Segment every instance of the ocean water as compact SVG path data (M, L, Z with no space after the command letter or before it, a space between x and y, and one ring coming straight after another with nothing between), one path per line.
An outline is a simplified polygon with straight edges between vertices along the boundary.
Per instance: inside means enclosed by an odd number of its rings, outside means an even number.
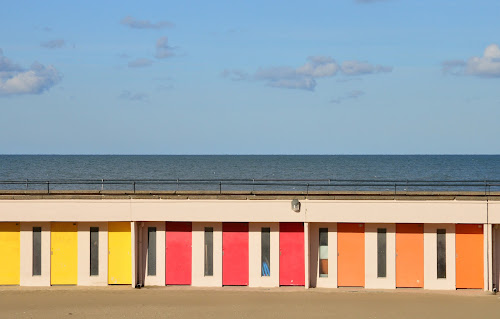
M201 179L290 179L373 180L487 180L500 181L500 155L277 155L218 155L204 156L180 155L176 156L164 155L0 155L0 181L48 180L52 181L82 179L100 180ZM130 185L54 185L50 189L128 189ZM138 185L139 189L212 189L211 185ZM25 185L6 185L0 183L0 189L25 189ZM29 189L44 189L44 185L29 185ZM232 189L247 189L242 186L226 186ZM298 190L301 186L293 188Z

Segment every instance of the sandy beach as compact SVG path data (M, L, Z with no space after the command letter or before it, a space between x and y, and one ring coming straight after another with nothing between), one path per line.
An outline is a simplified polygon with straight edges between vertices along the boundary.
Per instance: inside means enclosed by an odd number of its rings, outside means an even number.
M345 289L335 290L312 289L307 291L300 288L258 289L227 288L208 289L177 287L134 289L126 287L87 288L73 287L31 288L12 287L0 287L0 318L85 318L89 317L124 318L142 317L147 318L428 318L494 318L500 314L500 296L478 291L431 292L418 290L377 291Z

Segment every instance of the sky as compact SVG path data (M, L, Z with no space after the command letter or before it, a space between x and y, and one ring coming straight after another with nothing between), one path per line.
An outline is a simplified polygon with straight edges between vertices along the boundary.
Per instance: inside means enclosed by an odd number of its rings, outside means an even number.
M11 1L2 2L0 13L0 154L500 154L500 1L467 0L417 1L403 0L255 1Z

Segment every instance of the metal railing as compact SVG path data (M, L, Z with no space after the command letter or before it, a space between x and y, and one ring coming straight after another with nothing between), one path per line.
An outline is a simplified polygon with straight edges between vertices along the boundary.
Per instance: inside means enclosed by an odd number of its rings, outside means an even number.
M225 191L286 191L303 192L307 194L312 191L389 191L395 193L417 191L468 191L488 194L494 191L500 191L500 180L373 180L319 179L155 179L136 179L132 180L118 179L103 179L97 180L85 179L35 180L0 180L0 190L41 190L49 193L55 190L82 190L105 191L120 190L133 193L140 191L217 191L221 193Z

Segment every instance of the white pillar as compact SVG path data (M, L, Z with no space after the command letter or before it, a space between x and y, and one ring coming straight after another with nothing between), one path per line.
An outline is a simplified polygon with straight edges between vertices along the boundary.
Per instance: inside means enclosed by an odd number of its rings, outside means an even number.
M137 245L136 236L137 230L137 226L136 222L131 222L131 252L132 272L131 274L132 278L132 287L133 289L136 285L137 281L137 260L136 255Z
M249 223L249 287L279 287L279 223ZM261 263L261 229L264 227L270 227L270 276L262 276Z
M310 249L309 253L310 257L309 267L310 275L310 287L333 288L337 288L337 223L310 223L309 226ZM328 277L319 277L319 228L328 228Z
M192 222L192 286L197 287L222 287L222 222ZM213 276L204 276L204 245L205 227L213 227Z
M456 290L456 265L455 224L430 224L426 223L424 226L424 289L443 290ZM445 229L446 233L445 237L446 243L446 278L437 278L437 229Z
M21 251L20 258L20 286L50 286L50 277L51 257L50 259L51 238L50 234L51 226L49 222L22 222L20 225L20 247ZM37 276L32 276L33 254L33 227L41 227L41 275Z
M165 222L144 222L144 225L142 233L142 258L140 263L144 268L142 273L142 277L144 280L144 286L165 286ZM148 229L150 227L156 227L156 275L152 276L148 275L147 270L149 268L148 263L148 241L149 243L148 234L149 236Z
M78 286L104 286L108 285L108 222L79 222L77 228L78 226ZM90 276L90 227L99 227L99 232L98 259L99 261L98 276Z
M490 224L484 224L485 242L485 276L484 289L485 291L492 290L492 283L493 285L492 276L493 265L492 260L492 225Z
M395 252L396 238L396 224L392 223L383 224L375 223L365 223L365 288L370 289L396 289L396 256ZM386 228L386 277L378 277L378 244L377 240L378 236L378 228Z
M309 241L310 243L309 236L309 223L305 221L304 226L304 243L305 255L304 253L305 258L304 262L305 270L305 289L308 289L310 285L310 275L309 266L310 254Z

